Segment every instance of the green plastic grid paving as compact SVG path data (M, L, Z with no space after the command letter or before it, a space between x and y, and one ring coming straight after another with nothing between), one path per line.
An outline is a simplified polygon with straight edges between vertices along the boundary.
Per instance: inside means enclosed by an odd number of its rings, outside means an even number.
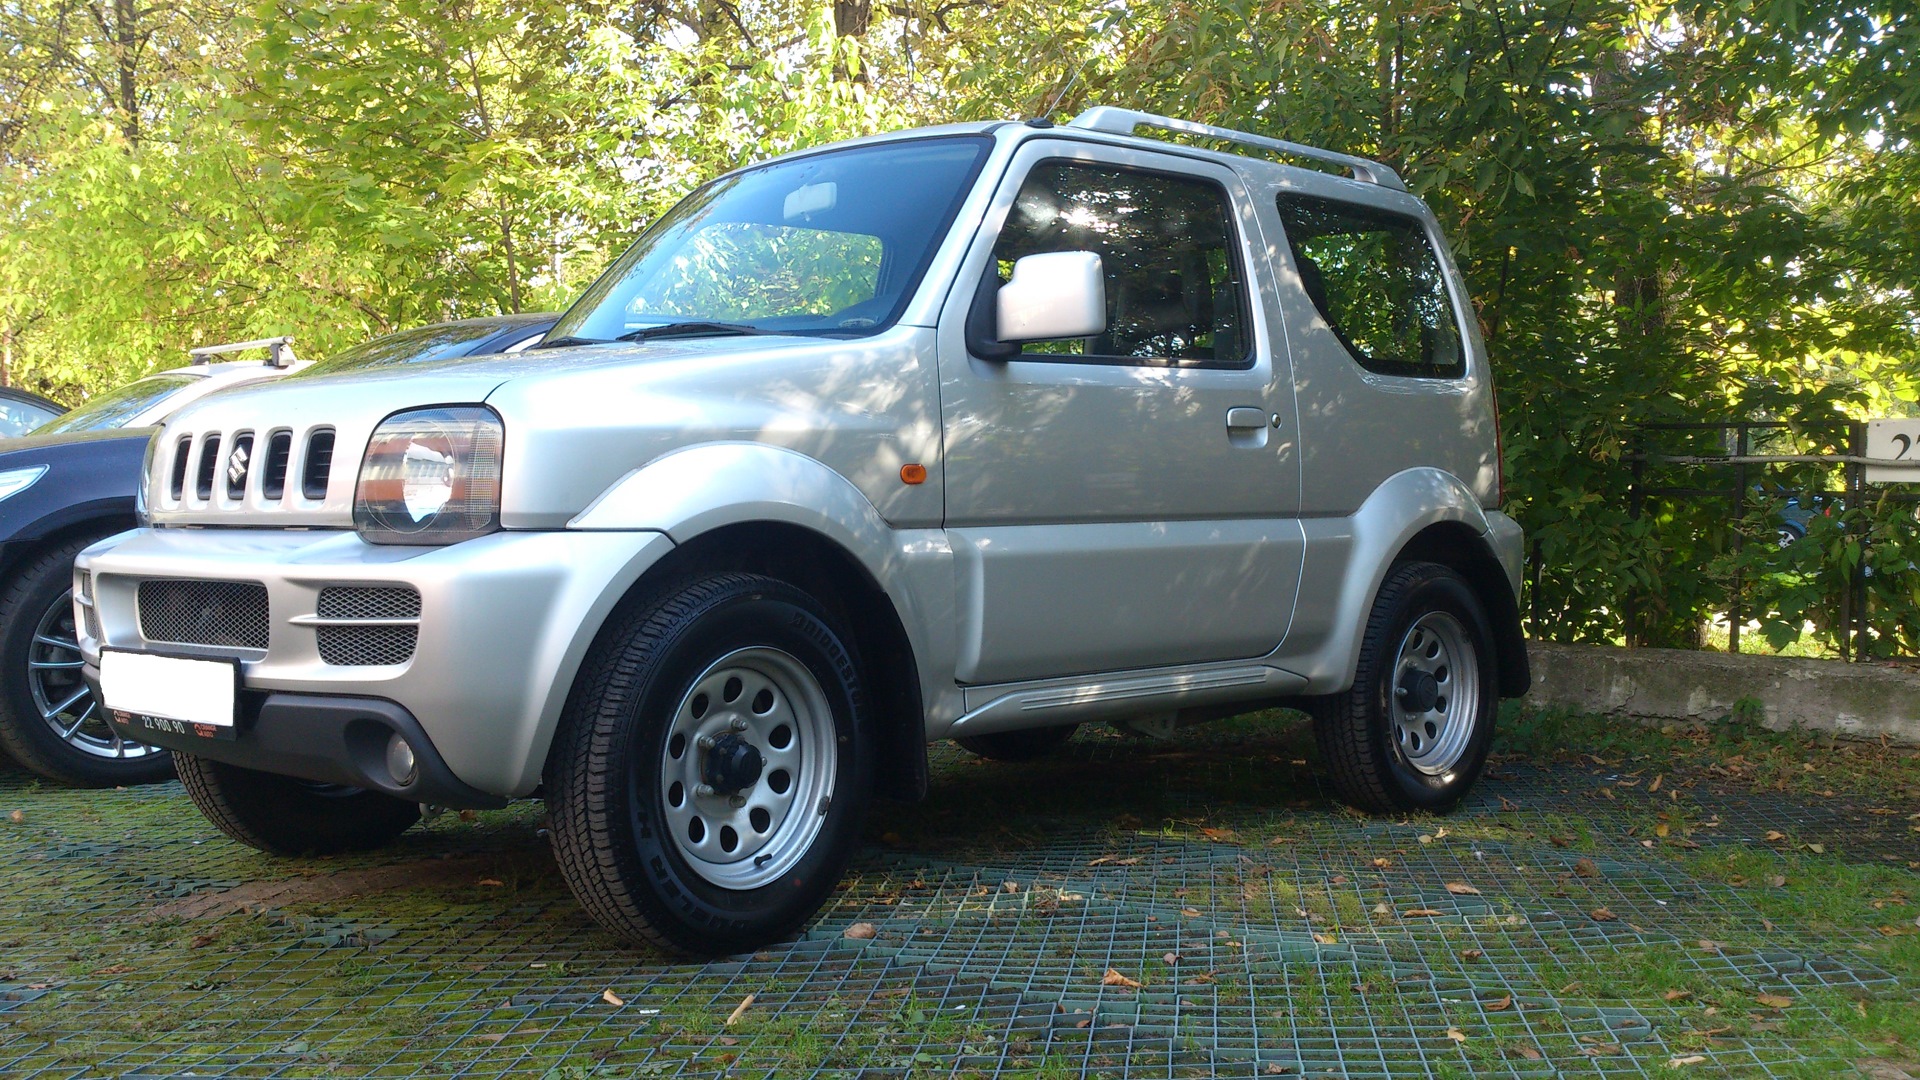
M0 1077L253 1077L1002 1076L1661 1076L1694 1056L1702 1073L1758 1076L1843 1066L1859 1048L1834 1049L1830 1010L1849 1000L1914 1001L1920 986L1876 964L1872 930L1769 921L1742 890L1689 872L1690 848L1644 836L1638 826L1669 805L1621 776L1503 764L1466 808L1446 819L1367 820L1330 804L1306 772L1298 732L1237 722L1158 745L1087 731L1055 761L985 766L948 747L935 751L935 795L925 806L889 809L841 890L800 939L752 955L693 965L622 946L588 923L557 880L534 803L484 815L436 817L385 852L328 861L271 859L226 841L195 814L176 786L93 793L43 789L18 772L0 771L0 809L25 819L0 825ZM1692 790L1686 800L1703 852L1783 833L1919 880L1920 840L1844 801L1821 804ZM1796 999L1782 1019L1714 1020L1695 999L1630 994L1605 983L1626 963L1653 964L1676 984Z

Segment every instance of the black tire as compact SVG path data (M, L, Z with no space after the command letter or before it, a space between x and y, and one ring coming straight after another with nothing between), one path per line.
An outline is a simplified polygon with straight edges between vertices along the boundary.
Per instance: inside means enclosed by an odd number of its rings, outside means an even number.
M172 760L166 752L121 738L103 719L91 693L80 679L78 647L73 638L71 585L75 555L101 537L90 535L70 539L27 560L0 591L0 746L20 764L45 778L76 787L132 786L163 781L173 776Z
M1077 723L1059 726L990 733L956 738L955 742L964 749L983 758L1005 762L1021 762L1035 760L1049 755L1067 743L1078 729Z
M1491 626L1472 587L1454 570L1434 563L1403 563L1391 568L1377 595L1363 636L1354 685L1349 691L1318 699L1312 709L1317 740L1337 794L1350 804L1370 812L1445 811L1458 804L1483 771L1497 716L1497 671ZM1395 693L1404 684L1408 694Z
M174 753L181 785L203 815L229 837L265 852L282 855L323 855L380 848L393 841L420 819L420 805L374 791L319 783L248 769L184 753Z
M774 579L742 573L724 573L670 583L617 611L582 667L556 735L545 778L556 859L574 895L596 921L621 937L689 955L710 956L748 950L789 936L815 912L839 880L860 834L872 783L872 745L857 662L825 607L805 592ZM754 748L753 764L724 775L711 771L744 759L743 743ZM789 717L787 742L779 742L780 720ZM745 690L731 675L745 673Z

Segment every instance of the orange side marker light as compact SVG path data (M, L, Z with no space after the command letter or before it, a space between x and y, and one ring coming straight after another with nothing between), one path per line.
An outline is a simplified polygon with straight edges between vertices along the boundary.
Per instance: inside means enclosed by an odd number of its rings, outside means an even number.
M928 476L926 466L919 464L904 464L900 470L900 477L903 483L910 485L918 485L925 482Z

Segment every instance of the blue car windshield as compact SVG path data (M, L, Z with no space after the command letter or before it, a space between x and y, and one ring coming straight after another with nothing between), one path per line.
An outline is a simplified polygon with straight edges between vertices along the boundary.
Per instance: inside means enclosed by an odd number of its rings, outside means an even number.
M196 381L201 376L163 373L146 377L92 398L79 407L36 429L32 434L41 435L104 430L120 428L169 396Z
M725 176L695 191L659 220L589 288L549 333L546 342L571 344L617 340L673 324L702 324L688 332L754 332L862 337L897 320L935 252L992 144L985 137L945 135L803 155Z

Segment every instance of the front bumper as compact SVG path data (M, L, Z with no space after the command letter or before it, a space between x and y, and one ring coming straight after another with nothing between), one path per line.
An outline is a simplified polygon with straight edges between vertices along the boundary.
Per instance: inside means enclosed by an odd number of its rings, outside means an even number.
M91 597L91 612L80 610L81 647L88 666L97 671L101 646L240 659L243 696L239 750L192 744L211 757L243 752L254 757L233 763L315 779L352 783L358 759L343 734L353 716L387 703L418 723L419 757L442 761L458 789L494 797L524 796L538 785L548 745L575 673L607 615L632 584L674 545L660 532L502 532L448 547L416 548L369 545L352 532L242 529L142 529L86 550L76 562L77 594ZM139 610L140 584L152 580L259 584L266 590L269 634L264 650L149 639L144 635ZM411 656L401 663L359 666L329 664L320 651L313 620L322 588L409 586L421 596L417 638ZM340 708L303 742L288 710L267 707L290 696L332 698ZM345 774L327 776L316 760L334 762Z

